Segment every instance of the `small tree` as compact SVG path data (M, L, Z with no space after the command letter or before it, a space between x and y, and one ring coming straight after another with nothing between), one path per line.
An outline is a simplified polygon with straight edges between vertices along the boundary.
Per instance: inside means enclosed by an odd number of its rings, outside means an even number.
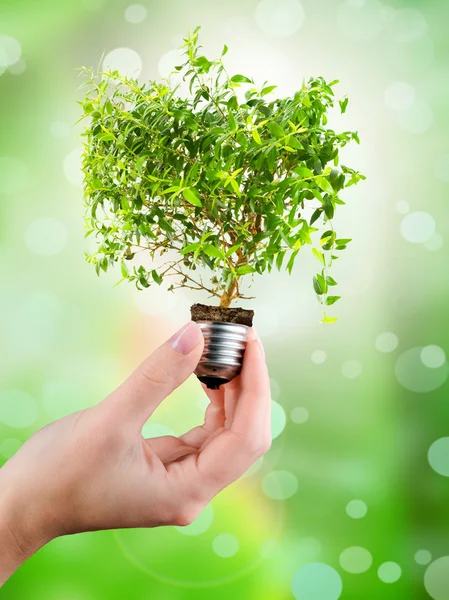
M170 290L181 287L207 291L226 308L237 298L245 298L241 285L242 279L276 268L291 271L298 254L308 244L321 265L313 280L313 287L323 305L332 305L340 296L328 295L328 287L337 284L327 273L328 267L350 240L338 238L331 223L337 206L345 203L339 197L340 191L364 178L359 172L339 164L339 150L352 140L359 141L355 132L337 133L326 126L328 109L334 105L333 82L327 84L322 77L311 79L291 97L268 100L276 86L265 84L260 90L250 78L240 74L228 76L223 60L228 48L224 47L221 57L212 61L199 53L198 28L184 40L185 62L176 68L180 81L174 86L171 81L140 83L115 71L95 74L91 69L81 69L88 77L88 91L81 105L89 122L85 129L83 164L87 235L95 234L98 240L98 251L86 257L99 273L120 262L123 279L135 282L140 289L170 278ZM167 254L167 261L148 270L144 266L128 262L139 252L146 252L153 258ZM212 270L210 282L205 285L198 271L200 266ZM182 81L188 84L189 93L182 97L179 88ZM310 205L315 208L308 219L302 215ZM341 113L345 112L348 99L340 101ZM247 88L244 97L238 88ZM333 320L324 313L324 321Z

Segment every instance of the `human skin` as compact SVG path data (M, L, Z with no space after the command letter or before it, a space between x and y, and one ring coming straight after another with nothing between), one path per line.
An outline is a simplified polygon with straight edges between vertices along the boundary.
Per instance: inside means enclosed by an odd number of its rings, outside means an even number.
M271 446L271 401L269 381L262 344L254 330L250 330L241 375L218 390L204 389L210 400L203 424L178 437L168 436L146 439L141 436L142 427L160 403L193 373L203 351L203 337L196 323L190 322L146 359L122 385L97 405L58 420L37 431L0 470L0 587L23 562L49 541L59 536L93 530L171 525L184 526L194 521L205 506L216 494L239 477Z

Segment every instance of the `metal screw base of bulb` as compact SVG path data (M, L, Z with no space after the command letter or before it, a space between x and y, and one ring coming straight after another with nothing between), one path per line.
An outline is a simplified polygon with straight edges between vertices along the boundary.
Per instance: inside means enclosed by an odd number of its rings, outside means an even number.
M203 382L209 389L218 389L221 385L230 381L240 373L246 344L247 335L249 327L241 324L213 321L197 321L204 338L204 349L195 372L199 380Z

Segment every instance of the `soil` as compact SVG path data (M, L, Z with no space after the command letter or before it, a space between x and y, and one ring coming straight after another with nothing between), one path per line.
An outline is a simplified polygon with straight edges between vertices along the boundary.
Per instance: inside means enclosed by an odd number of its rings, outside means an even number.
M210 306L197 303L191 306L191 317L194 322L203 321L213 321L233 323L241 324L251 327L253 322L254 311L237 307L238 308L227 308L216 306Z

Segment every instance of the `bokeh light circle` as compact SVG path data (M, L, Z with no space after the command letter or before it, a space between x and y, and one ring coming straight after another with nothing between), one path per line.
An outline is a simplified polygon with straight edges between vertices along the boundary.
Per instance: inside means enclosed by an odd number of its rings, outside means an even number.
M346 507L346 512L351 518L356 519L360 519L366 516L368 509L366 503L359 499L356 499L349 501Z
M21 45L18 40L10 36L0 35L0 72L18 62L21 57L22 51Z
M431 467L436 473L445 477L449 477L449 437L443 437L433 442L428 451L428 460Z
M416 552L414 556L415 560L416 563L422 565L426 565L430 563L432 559L432 555L431 554L428 550L424 549L421 549Z
M6 438L0 442L0 456L7 459L11 458L14 454L18 451L22 444L18 439L14 438Z
M350 379L354 379L358 378L361 374L363 370L362 365L357 359L351 359L344 362L342 366L342 373L346 378Z
M285 411L283 406L273 399L271 402L271 421L272 435L272 439L276 439L283 431L286 425L287 419Z
M406 389L418 393L424 393L432 391L439 388L446 381L449 371L448 363L444 363L441 367L430 369L423 364L421 357L422 347L415 347L406 351L398 357L395 367L395 374L400 384Z
M15 157L5 156L0 156L0 194L10 195L20 191L26 186L28 177L28 170L23 161Z
M292 421L297 424L302 424L308 421L309 417L309 411L304 407L296 407L294 408L293 408L290 414L291 418Z
M25 243L29 251L34 254L44 257L48 257L58 254L66 247L68 235L65 225L55 218L39 218L29 224L25 232Z
M208 530L212 524L214 519L214 513L212 505L208 504L202 511L196 519L190 524L186 526L176 526L173 528L180 533L187 536L196 536L201 534Z
M349 573L354 574L360 574L367 571L372 566L372 556L368 550L359 546L353 546L345 549L340 556L339 561L342 568Z
M140 55L133 49L125 47L119 47L109 52L105 57L103 61L103 71L111 70L112 71L117 70L123 75L134 78L138 77L142 69L142 61Z
M427 568L424 577L424 585L426 590L433 600L447 600L449 587L449 556L444 556L434 560Z
M399 580L401 576L402 572L400 565L392 561L388 561L380 565L378 569L378 576L381 581L385 583L393 583Z
M266 496L274 500L285 500L293 496L298 489L298 481L295 475L288 471L280 470L278 471L273 471L265 475L262 481L262 489Z
M164 78L168 78L171 73L175 71L175 66L179 66L184 62L185 58L182 54L182 51L178 49L174 49L167 52L161 56L158 62L158 71L160 75Z
M38 416L38 406L36 400L27 393L21 390L0 390L0 421L9 427L18 429L28 427L34 424Z
M327 564L321 563L309 563L299 568L295 573L293 577L291 589L296 600L338 600L342 594L343 588L342 580L337 571Z
M235 535L225 533L219 535L213 540L212 545L213 550L216 554L222 558L228 558L234 556L238 552L239 548L239 542Z
M292 35L300 30L303 24L305 16L304 10L299 0L260 0L256 9L256 19L257 23L262 30L269 35L279 37L283 37Z
M316 350L312 353L311 358L312 362L316 364L323 364L327 357L327 353L321 350Z
M395 82L386 88L384 95L384 101L387 107L393 110L403 110L412 106L416 97L415 89L409 84L405 82Z
M434 218L428 213L421 211L416 211L405 216L400 225L400 231L403 238L410 243L423 243L430 239L433 234L434 234L436 226Z
M125 10L125 20L132 24L137 24L142 23L146 19L148 12L147 8L140 4L130 4Z
M434 120L433 113L429 105L425 102L421 100L416 100L409 108L397 112L396 119L399 125L407 132L413 134L421 134L427 132L433 124Z
M382 332L376 337L375 342L375 346L377 350L384 353L388 353L393 352L397 348L398 344L398 337L394 333L390 332Z
M426 367L431 368L440 368L446 361L446 356L444 350L440 347L436 345L429 345L422 348L420 356L423 363Z

